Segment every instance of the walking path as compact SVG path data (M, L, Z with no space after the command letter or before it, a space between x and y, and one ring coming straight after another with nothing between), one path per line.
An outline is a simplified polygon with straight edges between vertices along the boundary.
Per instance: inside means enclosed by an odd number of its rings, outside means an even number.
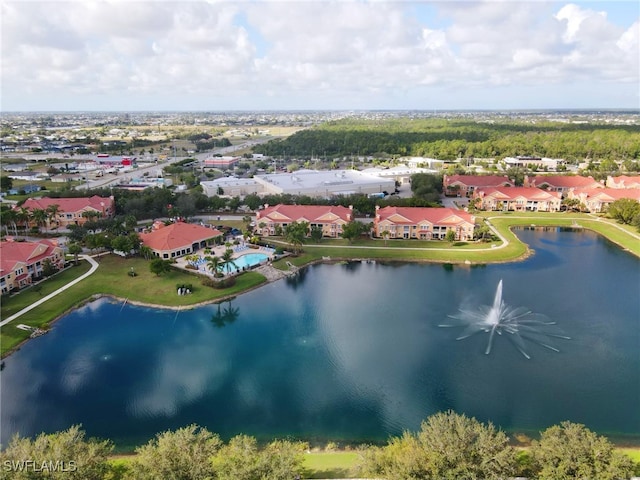
M35 302L0 322L0 327L5 325L29 311L47 301L51 298L66 290L89 276L95 272L99 265L94 259L87 255L82 255L81 258L88 261L91 265L91 267L89 271L55 291Z

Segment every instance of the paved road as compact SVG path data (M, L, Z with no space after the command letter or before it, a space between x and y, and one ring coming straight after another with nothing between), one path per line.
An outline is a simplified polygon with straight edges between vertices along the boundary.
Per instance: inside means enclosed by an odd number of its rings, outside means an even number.
M94 259L87 255L83 255L80 257L92 264L90 270L86 273L65 285L48 295L44 297L18 312L5 319L0 322L0 327L5 325L47 301L62 292L86 278L95 272L99 265Z

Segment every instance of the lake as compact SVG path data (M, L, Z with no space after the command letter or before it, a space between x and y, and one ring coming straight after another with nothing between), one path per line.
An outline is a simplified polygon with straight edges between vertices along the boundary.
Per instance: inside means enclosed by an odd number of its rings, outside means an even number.
M531 434L565 420L583 423L597 432L640 444L640 260L590 231L555 229L518 229L518 236L536 251L524 262L471 267L435 264L353 263L309 266L294 277L269 284L225 303L181 311L159 310L102 299L88 304L57 321L48 334L30 341L6 359L1 375L1 440L4 445L15 432L25 435L61 430L80 422L89 435L112 439L123 449L145 442L157 432L196 423L226 438L242 432L263 439L285 436L320 442L382 442L406 429L415 430L429 414L450 409L496 424L509 432ZM440 328L461 310L476 312L492 304L501 279L503 303L513 308L526 307L556 323L543 336L495 334L491 354L485 354L489 333L482 331L461 340L464 327Z

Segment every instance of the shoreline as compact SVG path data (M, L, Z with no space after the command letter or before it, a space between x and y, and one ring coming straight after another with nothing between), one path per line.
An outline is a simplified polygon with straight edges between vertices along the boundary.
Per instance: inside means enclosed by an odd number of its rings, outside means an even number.
M518 256L513 258L482 261L430 259L390 258L345 257L314 258L300 266L295 267L299 269L320 263L333 263L353 261L371 261L391 263L422 263L445 264L470 267L494 264L504 264L525 261L536 253L529 245L521 242L516 236L515 241L522 243L525 248L524 252ZM237 297L280 279L289 274L287 271L270 266L268 267L279 271L284 275L274 278L269 278L266 274L264 282L237 293L222 296L215 299L179 306L157 304L124 298L106 293L95 294L77 303L46 323L46 330L52 325L67 314L91 301L104 297L109 297L122 302L126 301L135 305L175 311L185 309L190 309L226 301L230 298ZM575 224L569 225L560 225L552 221L552 217L537 218L538 223L518 224L510 224L503 227L512 235L514 228L535 227L565 228L590 231L605 238L622 250L640 258L638 253L625 246L623 242L619 241L591 226ZM594 218L568 219L573 221L580 220L588 222L601 222L609 225L633 237L640 238L638 234L624 230L613 222L604 221L599 217ZM19 349L31 338L27 337L13 347L2 354L0 360L3 360ZM491 224L492 229L502 242L498 249L506 247L512 242L501 234L498 227ZM488 217L487 220L511 218L524 218L500 216L498 217ZM371 247L347 246L350 248L364 250ZM325 247L322 245L307 245L308 248L319 247ZM409 250L421 250L418 248L399 248ZM193 273L188 270L175 267L188 273ZM447 249L458 252L463 250ZM381 249L390 247L375 247Z
M271 266L269 267L282 272L282 276L271 278L264 274L265 281L259 284L237 293L225 295L217 298L187 305L178 306L158 304L125 298L107 293L95 294L78 302L55 317L46 324L47 331L58 321L75 310L80 308L88 303L104 298L108 298L118 302L126 302L138 306L174 311L188 310L214 304L221 303L285 278L289 273ZM526 253L514 259L485 262L473 262L420 259L383 259L359 257L332 257L328 259L320 258L312 260L297 268L301 269L318 264L337 264L341 262L353 262L372 261L384 263L413 263L451 265L470 267L492 264L500 264L524 261L536 253L527 245ZM17 351L32 338L27 336L26 338L4 353L0 360L4 360ZM188 273L192 273L185 269L179 269Z

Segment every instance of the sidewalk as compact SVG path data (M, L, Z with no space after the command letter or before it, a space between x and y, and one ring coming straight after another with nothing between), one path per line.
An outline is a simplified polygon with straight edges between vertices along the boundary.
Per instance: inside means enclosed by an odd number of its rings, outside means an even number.
M79 257L82 258L90 263L91 267L89 271L67 284L18 312L5 319L0 322L0 327L7 324L50 299L86 278L95 272L99 265L94 259L87 255L83 255Z

